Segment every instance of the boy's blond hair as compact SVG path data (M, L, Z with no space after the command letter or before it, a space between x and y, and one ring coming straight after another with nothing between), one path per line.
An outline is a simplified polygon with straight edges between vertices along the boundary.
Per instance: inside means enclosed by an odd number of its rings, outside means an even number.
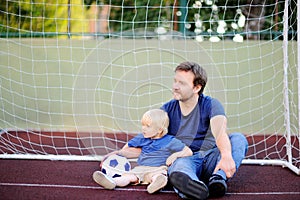
M143 114L142 121L146 119L146 118L151 121L149 125L157 127L157 128L162 130L161 136L162 136L168 133L169 119L168 114L164 111L160 109L152 109Z

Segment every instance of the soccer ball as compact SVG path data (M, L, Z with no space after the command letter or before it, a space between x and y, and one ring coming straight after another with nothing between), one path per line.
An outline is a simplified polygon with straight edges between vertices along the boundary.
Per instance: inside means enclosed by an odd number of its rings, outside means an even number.
M105 174L113 178L115 177L119 177L125 172L127 172L131 170L131 165L127 158L116 154L109 156L102 164L102 166L101 171Z

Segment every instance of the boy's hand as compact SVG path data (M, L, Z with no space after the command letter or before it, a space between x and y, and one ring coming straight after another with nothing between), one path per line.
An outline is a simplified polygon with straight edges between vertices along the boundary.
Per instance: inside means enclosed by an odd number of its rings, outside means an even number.
M191 156L193 155L193 153L189 147L185 146L182 151L176 152L172 154L168 157L166 161L166 165L168 166L172 165L174 161L178 158L182 157Z
M169 166L173 164L173 163L177 158L177 157L176 153L174 153L168 157L166 161L166 165Z
M102 169L102 165L105 160L110 156L116 154L118 154L119 151L114 151L112 152L111 152L107 154L104 156L103 157L103 158L100 163L99 167L101 168L99 169Z

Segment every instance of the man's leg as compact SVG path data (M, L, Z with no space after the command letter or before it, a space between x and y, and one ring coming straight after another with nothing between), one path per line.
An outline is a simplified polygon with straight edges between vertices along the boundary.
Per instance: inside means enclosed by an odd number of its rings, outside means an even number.
M217 163L220 159L220 153L218 149L216 149L210 153L204 160L203 168L203 172L201 176L206 183L208 184L210 195L213 197L217 197L224 196L226 192L227 188L226 180L227 182L226 173L222 170L217 171L214 175L213 172ZM245 136L240 133L233 133L229 135L229 137L232 148L232 153L233 161L234 159L236 166L237 171L239 167L247 152L248 148L248 143L245 137Z
M174 187L175 191L179 196L183 198L202 199L206 199L208 196L208 189L206 185L201 181L199 179L197 175L197 174L201 173L201 170L203 158L199 158L199 154L196 154L190 157L179 158L170 166L168 171L170 184L171 183Z
M243 134L239 133L233 133L229 135L229 137L232 147L232 151L233 161L234 159L236 166L237 171L238 169L246 155L248 150L248 143L246 138Z

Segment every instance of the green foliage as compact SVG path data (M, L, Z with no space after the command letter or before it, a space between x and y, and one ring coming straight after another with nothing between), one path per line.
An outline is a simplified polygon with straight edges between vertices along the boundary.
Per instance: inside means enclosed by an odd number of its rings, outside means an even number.
M167 17L168 9L171 9L166 6L166 1L156 0L141 0L137 1L127 0L116 0L111 2L111 12L109 26L115 31L125 31L138 29L142 29L145 31L152 30L160 25ZM110 2L103 2L104 4Z
M164 0L69 0L8 0L0 4L0 33L17 33L33 35L38 33L42 36L49 36L66 35L70 33L77 34L87 33L90 19L95 21L100 18L88 8L95 3L100 11L103 5L110 5L110 9L108 19L108 24L109 34L129 32L132 34L139 31L144 32L152 32L159 27L163 27L169 30L182 31L192 33L195 35L204 33L209 34L219 34L220 22L222 22L227 35L229 34L242 33L245 31L243 26L236 26L239 20L242 15L249 19L254 8L261 7L262 2L253 0L241 0L237 1L219 0L178 1ZM273 32L282 32L283 26L283 13L285 2L284 0L278 0L277 3L266 2L264 16L256 19L260 21L261 28L260 33L267 35ZM289 9L290 16L289 21L291 31L296 31L296 3L290 0ZM179 30L177 25L183 25L184 29ZM70 16L67 14L70 8ZM179 4L185 2L184 6ZM253 4L258 2L258 6ZM92 12L92 16L87 14ZM174 5L175 1L178 4ZM250 7L249 1L252 5Z
M73 32L82 32L87 29L87 26L85 20L83 20L85 17L85 10L82 4L81 0L72 0L72 3L69 8L68 7L67 1L47 0L20 0L18 1L6 1L6 4L2 4L0 8L2 12L0 12L0 32L12 33L15 32L26 34L39 34L43 37L45 34L52 35L56 35L60 33L64 33L68 32L68 22ZM68 10L70 7L71 13L71 18L68 17Z

